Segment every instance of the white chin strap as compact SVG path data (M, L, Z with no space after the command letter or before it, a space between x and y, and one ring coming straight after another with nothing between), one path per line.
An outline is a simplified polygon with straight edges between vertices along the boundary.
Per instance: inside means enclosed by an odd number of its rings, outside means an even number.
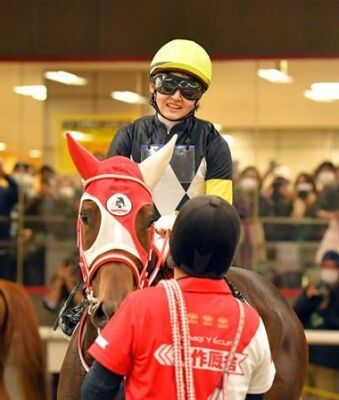
M101 222L99 231L95 240L91 247L82 252L87 266L90 270L94 261L101 255L110 251L115 250L125 251L134 256L141 261L141 258L130 234L126 228L112 215L108 212L96 198L85 192L81 201L90 200L94 202L99 208L101 215Z

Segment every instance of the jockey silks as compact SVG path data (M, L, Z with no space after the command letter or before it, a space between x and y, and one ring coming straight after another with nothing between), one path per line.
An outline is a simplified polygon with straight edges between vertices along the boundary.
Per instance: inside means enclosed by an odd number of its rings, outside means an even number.
M186 177L180 179L183 172L182 165L172 158L167 177L167 184L163 183L161 178L158 184L158 188L162 187L167 195L167 202L162 201L162 206L166 209L165 214L178 209L189 199L201 194L214 194L232 202L232 162L229 148L226 142L211 123L194 117L188 118L176 124L168 131L166 126L156 115L141 118L120 130L113 139L107 156L120 155L130 157L138 163L142 160L143 146L162 146L175 134L179 134L175 146L183 146L185 151L187 147L194 148L194 164L190 163L186 173L191 174L191 165L195 172L188 183Z
M174 210L168 198L180 200L177 193L178 191L178 186L182 186L184 188L189 186L193 180L195 173L195 146L180 145L175 146L171 162L167 167L159 182L152 191L154 202L161 216L171 214ZM143 145L141 149L141 160L144 160L160 149L163 145Z

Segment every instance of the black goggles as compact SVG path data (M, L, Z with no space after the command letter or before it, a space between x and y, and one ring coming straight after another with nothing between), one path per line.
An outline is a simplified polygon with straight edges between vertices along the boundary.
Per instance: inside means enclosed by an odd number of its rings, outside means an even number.
M167 95L171 95L175 93L179 89L182 96L188 100L197 100L201 97L205 90L202 84L197 79L191 78L186 78L167 73L162 73L154 75L153 80L155 86L155 90L163 94Z

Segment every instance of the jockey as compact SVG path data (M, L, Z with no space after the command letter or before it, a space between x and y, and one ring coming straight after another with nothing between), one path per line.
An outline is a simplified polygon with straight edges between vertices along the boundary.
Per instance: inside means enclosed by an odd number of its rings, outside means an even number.
M95 360L85 378L82 388L82 400L110 400L117 392L121 381L125 378L125 399L210 400L214 399L251 400L261 400L273 383L275 372L267 336L262 320L254 309L233 296L224 276L230 266L239 241L240 223L237 213L231 205L217 196L199 196L187 202L181 209L174 225L170 240L170 247L174 264L175 279L163 281L155 287L134 292L128 296L91 346L89 352Z
M212 66L210 58L206 51L198 44L190 40L177 39L169 42L160 48L151 62L150 67L149 87L151 95L150 103L156 111L155 115L141 118L118 131L111 144L107 156L124 155L139 163L168 141L174 134L178 134L178 138L170 166L153 192L154 201L160 215L164 217L159 219L156 224L156 230L170 230L175 220L173 211L178 210L188 199L203 194L216 195L232 203L232 161L230 151L226 142L211 123L196 118L195 113L199 106L200 100L209 87L212 75Z

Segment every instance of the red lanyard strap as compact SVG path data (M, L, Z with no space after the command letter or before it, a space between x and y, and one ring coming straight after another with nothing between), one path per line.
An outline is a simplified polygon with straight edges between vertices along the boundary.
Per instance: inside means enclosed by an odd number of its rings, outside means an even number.
M245 320L245 314L243 302L237 299L235 299L239 307L239 317L237 329L230 352L229 352L225 366L221 372L221 375L216 388L208 399L209 400L226 400L227 396L227 390L229 371L230 367L235 359L237 350L242 336Z

